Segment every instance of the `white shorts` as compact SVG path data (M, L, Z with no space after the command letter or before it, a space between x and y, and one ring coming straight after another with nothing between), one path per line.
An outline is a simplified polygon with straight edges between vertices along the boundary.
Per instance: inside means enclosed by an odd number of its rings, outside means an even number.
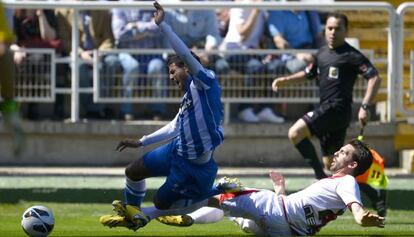
M292 236L293 234L287 221L284 213L283 204L275 193L267 190L261 190L261 191L240 195L228 200L224 200L221 205L222 209L231 216L251 219L269 236Z

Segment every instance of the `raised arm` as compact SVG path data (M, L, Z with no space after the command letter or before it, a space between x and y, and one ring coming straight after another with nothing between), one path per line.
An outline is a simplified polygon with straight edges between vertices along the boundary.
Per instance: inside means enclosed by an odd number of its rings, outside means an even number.
M360 225L364 227L370 227L374 226L382 228L385 226L385 218L369 212L369 211L364 209L359 203L352 203L351 206L351 210L353 214L355 221Z
M156 8L156 12L154 14L154 19L155 23L159 26L162 31L167 37L171 46L175 51L178 56L184 61L188 68L190 72L195 77L202 68L203 68L201 64L192 56L190 51L187 46L183 43L181 39L176 35L168 24L164 22L165 13L163 8L158 2L154 2L154 7Z

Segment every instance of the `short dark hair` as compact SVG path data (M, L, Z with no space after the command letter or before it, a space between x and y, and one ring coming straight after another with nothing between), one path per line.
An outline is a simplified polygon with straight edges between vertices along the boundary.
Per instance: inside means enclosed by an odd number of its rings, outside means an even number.
M348 19L346 15L340 12L336 12L337 11L333 12L329 12L326 19L327 20L332 17L338 19L342 20L341 21L344 25L347 31L348 29Z
M167 59L167 66L174 64L179 67L182 68L186 66L184 62L177 54L172 54L174 55L169 55ZM201 61L199 57L192 51L190 51L192 56L199 62L201 63Z
M352 155L353 161L357 162L357 166L353 173L353 176L357 176L362 174L368 169L369 169L373 161L373 157L369 147L368 146L368 145L361 141L357 139L353 139L348 143L354 147L355 151Z

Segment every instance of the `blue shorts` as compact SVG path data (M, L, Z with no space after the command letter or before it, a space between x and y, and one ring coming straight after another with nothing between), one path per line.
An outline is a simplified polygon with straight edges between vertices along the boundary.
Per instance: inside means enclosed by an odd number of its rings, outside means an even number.
M199 201L208 197L214 183L218 169L213 157L206 164L195 164L190 161L179 156L176 151L176 141L174 140L171 142L161 146L145 154L143 158L145 167L149 170L154 177L161 176L167 176L166 181L157 191L157 197L163 204L170 205L180 199L191 199L194 201Z

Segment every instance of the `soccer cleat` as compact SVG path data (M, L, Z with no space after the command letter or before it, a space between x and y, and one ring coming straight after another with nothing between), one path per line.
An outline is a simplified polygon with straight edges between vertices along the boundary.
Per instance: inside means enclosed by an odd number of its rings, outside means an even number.
M125 217L126 219L127 220L133 223L137 229L143 227L150 221L148 217L137 207L132 205L124 204L119 200L115 200L112 202L113 210L118 213L118 215Z
M104 226L108 226L109 228L120 227L125 227L132 230L136 231L139 227L138 227L133 223L132 222L127 220L124 216L116 215L105 215L100 217L100 223L104 225Z
M238 178L233 178L223 177L217 182L217 186L216 187L224 193L231 193L240 192L244 190L244 188Z
M156 220L164 224L173 226L184 227L188 227L194 224L194 221L192 217L188 215L178 215L174 216L165 216L157 217Z

